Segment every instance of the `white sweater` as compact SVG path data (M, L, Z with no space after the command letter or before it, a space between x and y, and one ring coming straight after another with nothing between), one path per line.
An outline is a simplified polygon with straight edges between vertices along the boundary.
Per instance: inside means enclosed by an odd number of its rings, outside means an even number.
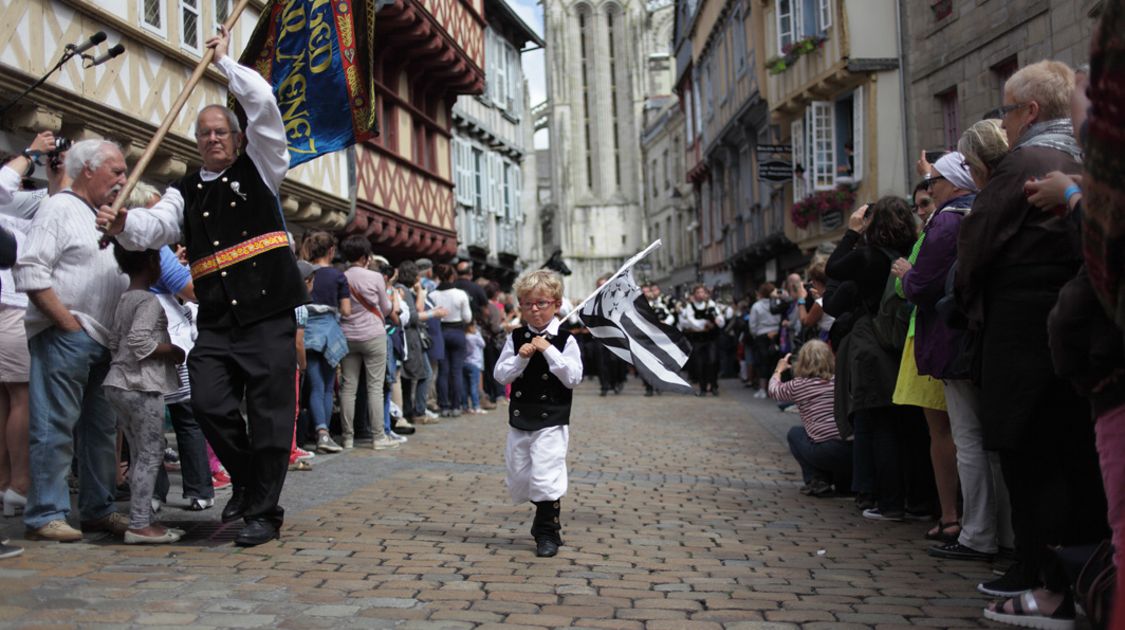
M120 297L128 284L128 278L120 272L111 248L99 249L99 241L102 235L96 228L94 210L81 199L64 190L42 202L28 232L26 241L13 270L16 289L25 293L50 288L78 320L87 334L103 346L109 347L109 332ZM54 325L33 303L28 308L25 320L28 339Z

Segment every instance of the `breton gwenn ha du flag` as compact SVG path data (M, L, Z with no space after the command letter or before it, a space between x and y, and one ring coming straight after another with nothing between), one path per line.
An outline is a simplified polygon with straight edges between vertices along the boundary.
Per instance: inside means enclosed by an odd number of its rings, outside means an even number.
M633 278L632 266L650 252L662 244L658 239L642 252L629 259L615 275L575 310L592 335L609 351L634 366L642 377L657 390L692 394L694 389L678 374L690 355L690 344L680 331L661 322Z

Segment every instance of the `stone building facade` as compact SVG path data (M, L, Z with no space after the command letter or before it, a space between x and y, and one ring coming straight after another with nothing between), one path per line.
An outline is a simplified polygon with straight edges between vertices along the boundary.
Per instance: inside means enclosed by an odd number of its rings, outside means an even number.
M697 212L693 187L687 182L683 164L683 151L684 118L676 96L651 97L645 111L645 126L641 139L645 176L644 209L648 240L661 239L664 245L649 256L637 279L659 284L665 294L682 295L696 282L698 271L698 246L695 240L696 231L692 227L696 221Z
M1090 41L1102 0L928 0L905 3L906 40L909 56L906 68L911 117L909 156L917 156L921 150L934 151L954 149L961 133L985 113L1001 104L1003 84L1018 68L1043 59L1055 59L1074 66L1088 62Z
M645 64L652 50L644 50L654 39L644 36L649 14L641 0L544 0L547 59L547 81L551 179L550 202L539 207L539 224L544 227L542 249L547 254L559 248L572 273L567 282L567 294L580 300L593 291L597 277L614 271L627 258L644 247L643 176L641 165L640 134L648 77Z
M765 59L766 89L774 137L789 150L793 173L788 185L772 192L784 207L785 235L805 256L822 243L839 239L845 231L847 217L855 206L888 195L906 196L909 192L907 174L914 166L906 157L906 125L899 34L898 0L767 0L762 3L757 30L769 57ZM822 211L815 200L840 189L854 194L854 202ZM789 271L800 270L802 260L778 260L777 279ZM794 212L794 205L800 202L806 213Z
M532 118L527 99L521 52L528 45L543 47L545 42L502 0L485 0L486 88L482 95L459 97L453 109L452 159L459 247L458 256L473 260L477 273L497 280L504 286L510 285L524 261L520 260L522 227L528 214L524 207L534 207L535 199L525 193L524 181L535 181L535 165L532 140Z

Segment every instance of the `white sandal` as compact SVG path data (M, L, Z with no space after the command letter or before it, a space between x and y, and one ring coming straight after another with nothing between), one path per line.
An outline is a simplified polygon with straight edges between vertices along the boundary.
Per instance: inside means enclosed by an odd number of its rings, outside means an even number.
M993 605L984 609L984 615L986 619L1014 626L1032 628L1039 630L1072 630L1075 626L1075 613L1068 597L1062 602L1053 614L1049 616L1043 615L1035 598L1032 591L1027 591L1019 595L1007 599L997 600ZM1003 613L1004 605L1008 600L1012 601L1012 613ZM1069 617L1064 616L1069 613Z

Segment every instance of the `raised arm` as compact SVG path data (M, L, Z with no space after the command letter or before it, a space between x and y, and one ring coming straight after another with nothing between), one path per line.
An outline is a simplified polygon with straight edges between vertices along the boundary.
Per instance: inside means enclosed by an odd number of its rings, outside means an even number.
M274 193L278 192L282 181L289 168L289 156L283 120L271 85L253 69L240 65L226 54L229 36L223 28L219 35L210 39L206 45L215 49L214 64L228 77L228 89L245 111L247 119L247 127L244 131L246 139L246 152L255 164L261 176Z

